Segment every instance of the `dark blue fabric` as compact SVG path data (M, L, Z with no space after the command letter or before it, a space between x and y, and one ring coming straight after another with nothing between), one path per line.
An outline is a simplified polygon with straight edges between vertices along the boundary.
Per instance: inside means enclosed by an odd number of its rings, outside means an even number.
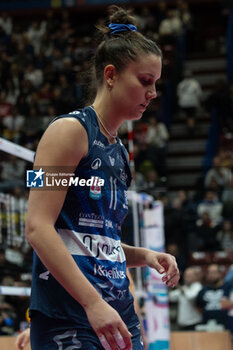
M197 307L202 308L203 322L206 323L212 319L216 320L218 324L223 324L228 329L228 310L223 310L221 307L221 299L224 297L228 298L231 290L231 284L225 282L223 285L215 288L206 286L199 293L197 297L196 302Z
M31 338L31 350L63 350L67 349L72 350L80 349L85 350L104 350L98 338L92 328L84 327L80 324L67 320L52 319L38 312L33 312L31 322L31 330L30 334ZM143 350L142 340L141 338L139 321L135 326L128 328L133 337L131 339L133 346L132 350Z

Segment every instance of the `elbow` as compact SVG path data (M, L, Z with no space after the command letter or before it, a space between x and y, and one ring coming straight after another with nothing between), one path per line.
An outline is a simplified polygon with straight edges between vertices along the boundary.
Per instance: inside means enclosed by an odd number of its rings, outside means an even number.
M26 222L25 230L25 234L26 238L29 243L29 244L33 246L34 237L36 236L36 232L38 231L38 225L33 221L29 219L27 219Z

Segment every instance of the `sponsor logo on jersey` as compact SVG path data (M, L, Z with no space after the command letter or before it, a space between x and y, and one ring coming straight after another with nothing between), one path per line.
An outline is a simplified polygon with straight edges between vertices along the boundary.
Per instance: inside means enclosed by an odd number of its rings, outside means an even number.
M91 198L95 200L97 200L101 198L102 197L101 188L102 187L94 185L90 187L89 195L90 197Z
M121 246L121 241L105 236L99 234L83 233L67 229L57 229L57 230L66 246L71 254L74 255L87 256L100 259L101 260L108 260L112 261L125 262L125 256L124 251Z
M79 220L78 224L81 226L85 226L94 227L103 228L104 220L104 219L102 215L98 215L94 213L79 213Z
M115 164L115 158L114 158L109 155L109 158L111 166L114 166Z
M98 140L94 140L93 143L93 145L95 145L99 147L100 148L105 149L105 145L100 141Z
M111 220L106 219L105 222L105 226L108 228L113 228L113 224Z
M68 114L80 114L81 112L77 110L73 111Z
M126 275L124 270L119 270L116 268L109 269L101 265L94 264L94 275L104 276L110 279L122 279L126 278Z
M128 177L124 170L121 168L120 169L120 179L125 182L126 182Z
M91 165L91 168L94 170L96 170L101 167L101 165L102 163L100 158L96 158L95 161L94 159Z
M96 220L90 219L80 218L78 224L78 225L88 227L92 227L103 228L103 220Z
M123 207L124 209L128 209L128 191L126 190L124 190L125 203L123 203Z

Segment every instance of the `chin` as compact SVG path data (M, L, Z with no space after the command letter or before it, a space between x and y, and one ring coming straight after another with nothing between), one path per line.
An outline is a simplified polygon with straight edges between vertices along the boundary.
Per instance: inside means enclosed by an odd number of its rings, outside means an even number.
M128 116L127 120L138 120L142 118L143 114L145 111L142 111L138 112L138 111Z

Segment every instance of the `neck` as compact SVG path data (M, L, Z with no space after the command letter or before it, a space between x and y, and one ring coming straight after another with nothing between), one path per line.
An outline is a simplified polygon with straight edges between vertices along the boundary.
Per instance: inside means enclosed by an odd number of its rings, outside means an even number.
M94 108L98 119L101 131L110 139L114 139L117 135L118 130L123 121L124 120L119 118L119 114L116 112L116 108L113 108L113 103L110 103L110 101L106 99L98 97L98 94L93 104L93 108Z

